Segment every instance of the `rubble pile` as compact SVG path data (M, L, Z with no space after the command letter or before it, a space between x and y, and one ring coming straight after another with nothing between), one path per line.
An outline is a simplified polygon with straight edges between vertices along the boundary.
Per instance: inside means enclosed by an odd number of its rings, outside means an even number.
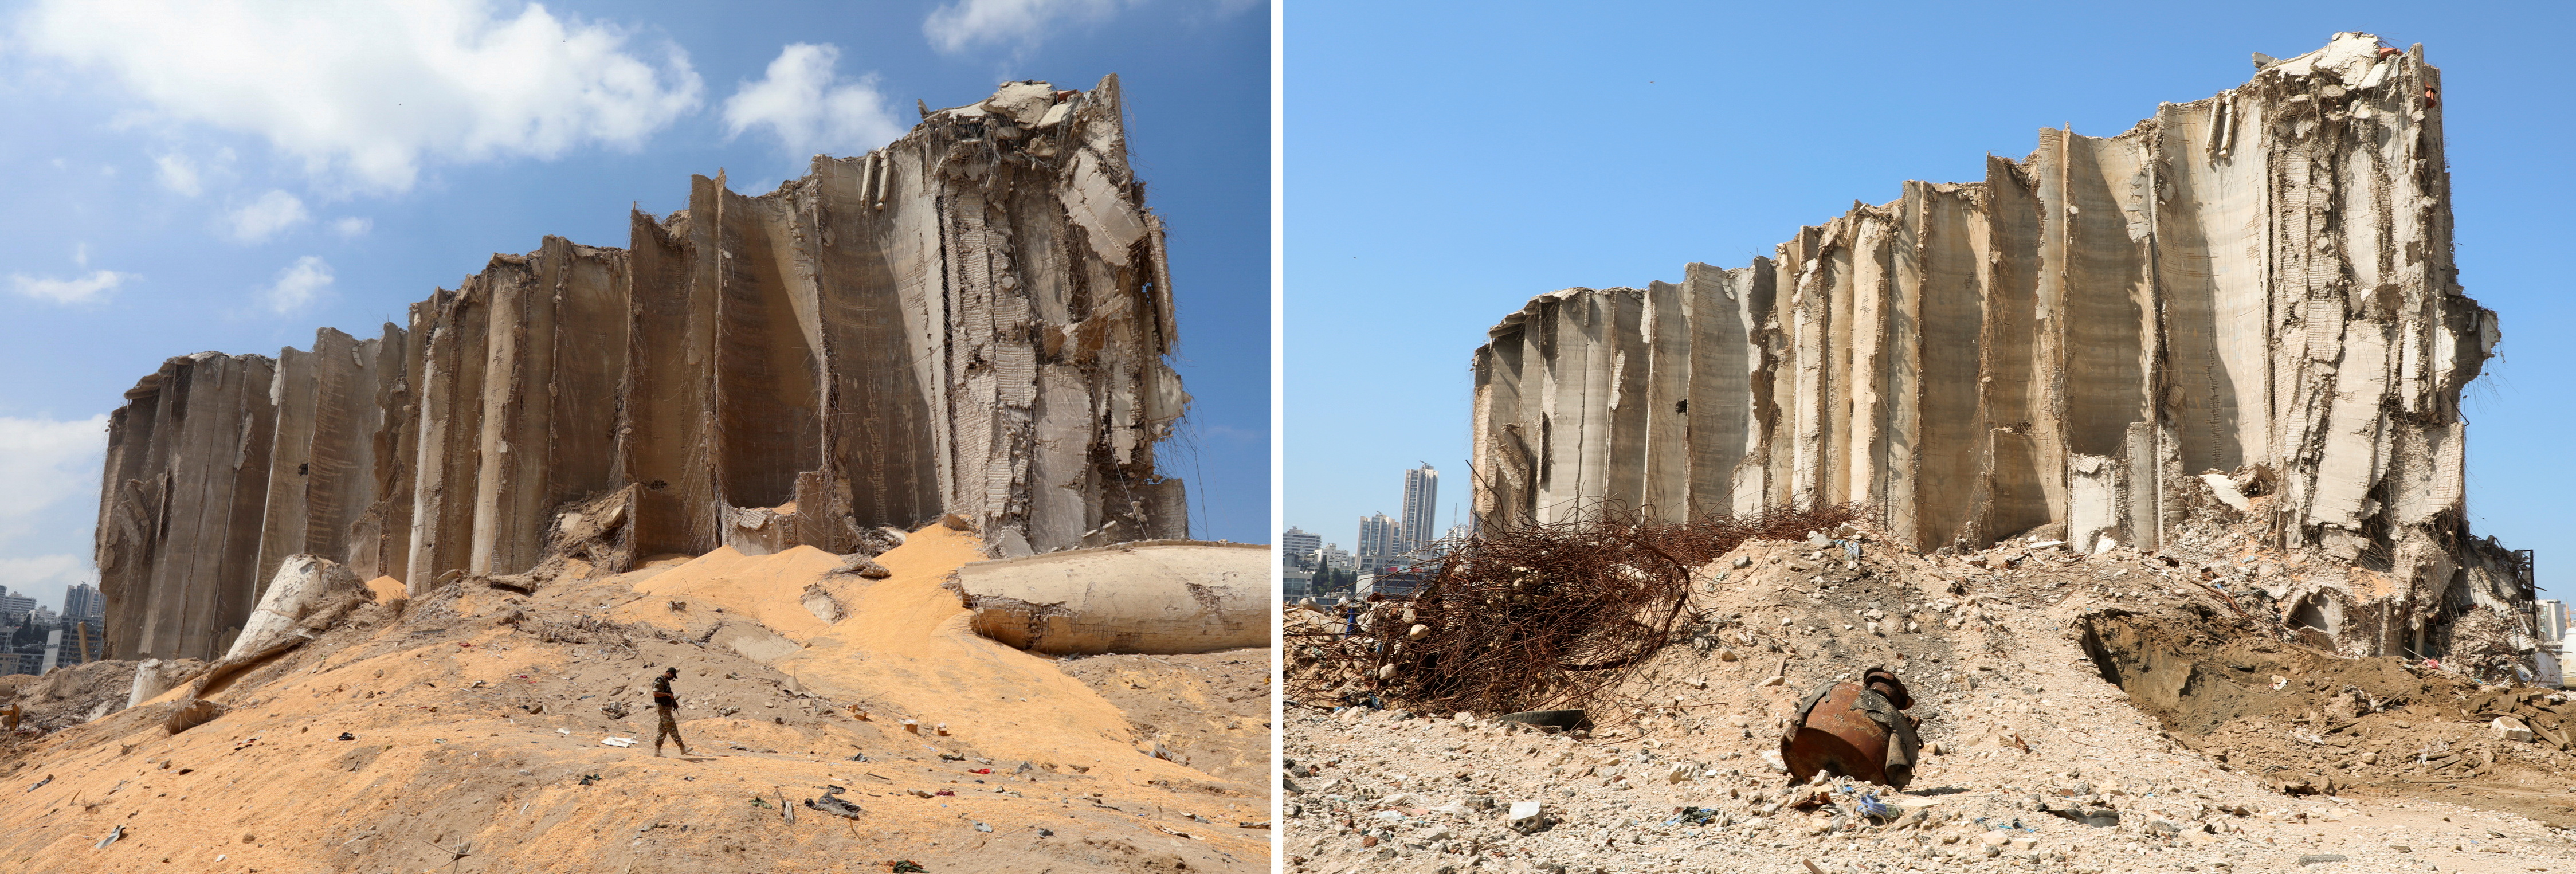
M0 675L0 706L15 706L13 729L23 728L39 731L55 731L85 722L125 708L136 671L136 663L110 660L60 667L41 676L26 674Z
M0 741L0 773L13 816L0 850L32 871L446 871L469 844L459 870L882 871L902 860L929 872L1267 870L1267 650L1053 660L980 637L967 628L970 612L944 583L987 547L975 533L931 524L876 556L883 578L835 573L847 559L805 546L759 556L723 548L695 558L659 556L618 574L568 557L553 581L528 593L461 576L416 595L382 577L355 611L299 612L300 646L262 647L221 678L204 663L95 662L10 686L30 719ZM655 757L651 677L678 667L676 720L690 753ZM107 703L97 719L61 715L93 698ZM316 571L331 599L347 589L327 567ZM126 710L129 687L149 696Z
M1585 729L1522 725L1497 712L1410 709L1324 661L1289 656L1284 847L1291 871L1858 872L2035 868L2066 871L2553 870L2576 864L2576 757L2537 730L2569 700L2556 692L2481 683L2460 665L2334 652L2296 623L2295 593L2376 573L2312 551L2275 549L2259 518L2189 523L2158 552L2121 546L2085 555L2061 541L2020 537L1987 549L1922 555L1878 524L1860 521L1797 540L1753 540L1692 571L1686 618L1667 645L1585 706ZM1924 750L1904 791L1845 779L1791 786L1778 750L1806 694L1876 666L1896 672L1910 690ZM1327 604L1289 611L1290 636L1353 631L1357 641L1394 627L1400 603L1353 630ZM2504 715L2523 723L2530 739L2495 724ZM1340 688L1357 703L1306 695Z

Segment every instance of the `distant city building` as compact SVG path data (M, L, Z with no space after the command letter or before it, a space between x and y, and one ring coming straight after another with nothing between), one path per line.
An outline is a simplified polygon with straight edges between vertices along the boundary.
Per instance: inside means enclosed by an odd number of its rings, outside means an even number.
M1280 536L1281 555L1294 559L1301 564L1309 561L1311 556L1323 545L1320 535L1304 531L1296 527L1292 527Z
M1391 553L1399 554L1429 545L1438 537L1434 528L1438 487L1438 471L1426 462L1421 467L1405 471L1403 501L1401 512L1400 529L1401 543Z
M1327 544L1313 554L1310 566L1318 569L1353 570L1356 566L1354 557L1350 552L1340 549L1336 544Z
M97 588L87 584L75 584L67 590L62 614L67 621L98 620L104 617L104 602Z
M0 624L18 625L26 621L28 615L35 611L37 604L33 597L21 594L11 593L4 587L0 587Z
M1467 524L1454 524L1448 529L1444 538L1455 541L1462 541L1473 535Z
M57 628L63 624L59 615L49 608L38 605L29 615L29 624L43 628Z
M1401 528L1398 521L1381 512L1361 519L1357 551L1359 570L1372 571L1393 564L1406 549Z
M1283 571L1281 592L1284 601L1293 603L1312 594L1312 585L1313 571L1291 568Z
M2570 618L2568 606L2565 602L2556 600L2543 600L2536 603L2536 615L2538 623L2537 634L2543 641L2554 642L2563 642L2570 624Z

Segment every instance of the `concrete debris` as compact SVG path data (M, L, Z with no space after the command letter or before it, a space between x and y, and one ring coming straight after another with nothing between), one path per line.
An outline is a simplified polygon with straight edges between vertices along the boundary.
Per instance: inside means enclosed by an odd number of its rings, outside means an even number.
M133 665L128 696L123 707L131 709L157 697L202 672L207 664L193 659L146 659Z
M324 628L358 606L373 601L373 595L358 577L341 564L319 556L306 554L286 557L266 586L261 599L223 657L225 661L240 659L287 643L308 622Z
M687 209L668 216L631 215L629 248L600 248L549 236L534 253L501 256L365 339L323 328L311 348L271 356L204 353L174 358L136 384L112 417L96 547L111 658L213 658L234 649L271 577L291 555L314 555L345 565L361 579L396 578L414 597L465 574L525 594L573 563L620 571L638 555L701 554L725 545L755 555L806 545L837 554L885 548L877 529L940 518L981 533L992 557L1189 535L1181 481L1159 474L1154 451L1190 403L1167 359L1176 338L1163 231L1128 163L1116 77L1087 92L1014 82L973 106L930 112L909 135L861 157L816 157L809 173L759 197L734 193L718 178L693 177ZM622 492L611 509L584 503Z
M974 613L973 627L980 634L1016 648L1052 654L1191 654L1269 644L1269 550L1266 545L1175 541L1152 541L971 563L958 568L953 585Z
M228 710L224 705L214 701L198 699L191 700L172 712L164 724L169 734L175 735L219 718Z
M2228 476L2214 472L2202 474L2200 478L2209 489L2213 496L2229 508L2238 512L2246 512L2251 508L2251 504Z
M2495 736L2502 740L2528 743L2535 739L2534 733L2519 720L2509 716L2498 716L2491 723Z
M2103 539L2144 553L2162 549L2190 519L2221 509L2257 515L2272 526L2273 546L2387 565L2378 590L2313 592L2326 625L2368 616L2359 634L2321 626L2337 646L2362 655L2425 651L2457 613L2443 603L2508 614L2532 596L2508 552L2465 534L2461 394L2499 342L2498 320L2457 285L2438 72L2416 51L2378 48L2375 36L2348 32L2320 50L2267 66L2246 84L2205 100L2161 105L2153 118L2108 139L2045 129L2027 160L1990 159L1982 182L1905 184L1901 198L1807 228L1746 268L1689 265L1681 283L1543 293L1493 327L1473 358L1474 514L1484 527L1560 522L1604 504L1667 516L1866 501L1900 542L1921 550L1985 547L2035 533L2090 554ZM2199 477L2208 471L2245 472L2234 499Z
M865 554L853 553L845 558L841 566L834 569L833 573L859 576L870 579L883 579L891 576L892 572Z

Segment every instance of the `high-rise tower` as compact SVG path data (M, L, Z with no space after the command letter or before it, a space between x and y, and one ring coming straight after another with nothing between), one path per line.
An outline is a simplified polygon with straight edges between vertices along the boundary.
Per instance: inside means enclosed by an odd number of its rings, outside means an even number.
M1439 534L1434 525L1438 484L1438 471L1425 462L1419 468L1406 470L1400 528L1403 542L1395 551L1400 553L1423 547L1438 539Z

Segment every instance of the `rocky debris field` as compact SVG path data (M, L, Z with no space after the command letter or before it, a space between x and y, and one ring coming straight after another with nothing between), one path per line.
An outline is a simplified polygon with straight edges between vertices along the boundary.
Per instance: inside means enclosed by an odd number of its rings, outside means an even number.
M2248 583L2277 574L2344 573L2345 569L2262 548L2257 532L2207 526L2151 555L2119 547L2085 557L2029 539L1972 554L1923 556L1889 546L1876 530L1858 525L1803 541L1751 541L1697 573L1691 606L1700 620L1609 695L1587 702L1595 728L1565 733L1496 721L1497 714L1421 713L1363 705L1379 684L1301 646L1288 652L1282 848L1290 871L1831 872L2039 869L2070 871L2535 871L2576 869L2576 782L2565 775L2576 759L2543 736L2507 736L2492 723L2498 708L2553 714L2568 699L2546 690L2499 688L2394 659L2344 659L2285 628ZM1927 753L1906 792L1842 781L1790 787L1776 755L1785 722L1806 690L1880 665L1894 668L1909 684ZM1399 608L1384 608L1334 647L1365 647ZM1289 641L1330 625L1321 612L1291 609Z
M0 857L27 871L383 872L387 871L888 872L907 860L930 872L1265 870L1269 862L1268 799L1245 761L1267 747L1257 706L1226 702L1259 684L1266 650L1165 657L1148 672L1103 657L1061 663L972 637L938 579L962 558L919 555L932 536L883 555L891 580L775 572L794 561L832 568L835 556L732 558L708 578L705 560L664 559L615 577L567 576L528 595L462 583L368 606L319 638L207 692L227 713L175 736L163 725L186 689L89 721L53 715L89 705L79 693L28 709L50 720L0 741L0 772L12 825L0 833ZM681 668L679 726L692 754L655 757L649 679L669 665ZM1126 669L1158 697L1153 735L1071 674ZM799 603L821 591L850 609L832 622ZM701 578L686 598L648 593L655 579ZM1157 747L1184 749L1232 778L1154 755ZM840 644L827 637L857 628L877 636Z

